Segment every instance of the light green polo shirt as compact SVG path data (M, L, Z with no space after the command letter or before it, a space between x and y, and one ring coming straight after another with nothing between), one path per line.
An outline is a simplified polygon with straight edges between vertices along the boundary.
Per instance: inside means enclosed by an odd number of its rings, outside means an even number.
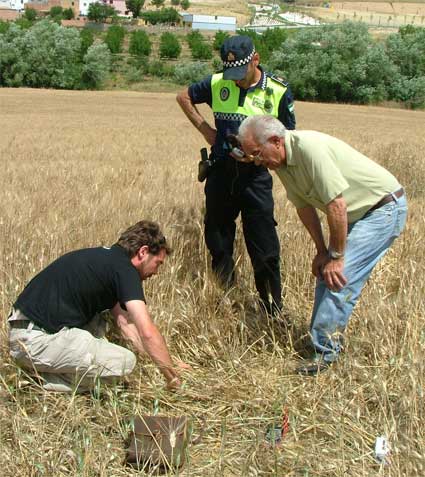
M285 138L286 164L280 167L276 171L286 190L288 199L298 208L312 206L326 212L326 205L341 194L345 199L347 206L348 223L351 223L363 217L366 212L387 194L398 190L401 186L395 177L385 169L344 142L326 134L314 131L287 131Z

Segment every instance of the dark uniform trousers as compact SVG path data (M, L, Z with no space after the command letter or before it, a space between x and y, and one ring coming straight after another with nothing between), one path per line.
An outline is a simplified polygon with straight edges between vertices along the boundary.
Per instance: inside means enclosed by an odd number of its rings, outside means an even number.
M205 236L206 244L212 257L212 266L213 270L224 285L231 286L234 282L235 276L233 254L236 225L235 220L241 212L244 237L247 249L254 271L255 284L263 304L267 312L272 313L279 311L282 306L279 257L280 249L274 217L274 205L272 193L272 178L268 171L262 167L255 175L250 175L245 179L231 174L219 167L212 170L207 179L205 189L206 199Z

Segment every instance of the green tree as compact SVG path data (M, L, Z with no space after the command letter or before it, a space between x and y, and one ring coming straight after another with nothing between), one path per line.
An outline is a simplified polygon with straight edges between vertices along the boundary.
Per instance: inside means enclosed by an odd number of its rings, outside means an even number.
M61 6L54 6L50 8L49 15L52 21L53 21L60 25L63 18L63 10Z
M151 55L152 45L148 35L144 30L138 30L131 33L130 40L129 49L129 53L136 56L147 56Z
M398 66L401 74L409 79L420 76L425 76L425 28L416 28L412 25L408 25L400 29L399 33L395 34L389 35L386 41L386 50L392 62Z
M111 59L110 52L108 48L104 43L91 45L84 58L84 64L82 74L82 81L81 86L90 89L98 89L107 78L109 76L109 72Z
M125 2L127 10L131 12L133 17L134 18L138 18L140 15L141 10L144 6L145 0L126 0Z
M81 40L80 54L82 59L86 54L89 48L94 42L94 36L93 32L89 29L87 28L83 28L80 32L80 42Z
M263 63L268 61L273 51L275 51L282 47L282 45L285 41L288 35L286 30L281 28L269 28L261 35L261 60Z
M180 4L180 0L171 0L171 5L176 6L178 6Z
M81 41L77 29L62 27L53 22L46 20L42 20L26 31L20 41L21 54L26 66L23 76L23 82L25 86L65 89L74 89L79 83L81 75L81 60L80 53Z
M10 23L6 31L2 31L0 35L0 86L18 87L25 85L24 80L25 73L28 69L28 66L25 61L21 46L26 32L14 23Z
M118 25L113 25L108 28L108 30L105 38L105 42L111 52L115 54L121 53L126 32L126 31L122 26Z
M147 22L153 25L160 23L176 23L180 20L180 16L177 10L173 8L164 8L158 11L148 11L141 13L141 17Z
M220 50L223 43L226 39L230 37L229 33L219 30L215 33L214 37L213 46L214 50L218 51Z
M25 8L24 15L23 13L23 18L31 22L33 22L36 20L37 16L37 12L35 9L31 8Z
M204 37L203 36L199 31L200 30L193 30L186 35L186 40L190 48L191 48L197 43L203 42L204 41Z
M180 3L181 6L183 10L188 10L190 6L191 5L189 0L181 0Z
M98 2L94 3L90 3L87 16L90 21L100 23L104 22L107 18L116 16L116 11L112 6L108 5Z
M53 18L58 17L62 17L63 9L61 6L54 6L52 7L51 7L49 12L49 16Z
M212 58L213 54L213 52L211 46L207 43L203 41L202 42L198 42L194 44L191 50L193 59L200 60L208 60Z
M393 88L393 99L404 102L407 106L413 109L420 108L425 108L425 76L410 78L404 77L402 76L399 80L394 83Z
M63 19L67 20L71 20L74 19L75 16L74 11L72 8L68 8L63 10Z
M319 28L299 30L294 36L287 39L281 48L274 52L270 59L269 64L271 68L287 77L296 97L300 99L318 99L323 101L364 102L374 102L384 99L388 93L388 87L397 71L393 68L384 48L373 41L365 24L354 22L345 22L339 25L327 25Z
M4 21L0 20L0 34L6 33L8 31L10 24L9 22Z
M160 47L159 49L160 53L160 57L171 58L178 58L181 52L181 46L177 36L168 32L166 32L161 35L160 40Z
M165 1L166 0L151 0L151 4L157 8L158 8L164 5Z

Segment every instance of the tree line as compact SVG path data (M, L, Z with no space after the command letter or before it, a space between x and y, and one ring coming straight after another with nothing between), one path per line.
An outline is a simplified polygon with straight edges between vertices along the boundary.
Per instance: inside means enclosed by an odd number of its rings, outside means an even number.
M228 33L218 31L212 40L195 31L179 36L170 32L160 34L158 52L160 58L178 60L181 54L183 41L188 45L192 59L181 62L161 61L157 58L152 59L152 37L142 28L129 33L122 25L111 25L105 34L94 33L89 29L64 28L54 21L46 19L30 25L0 22L0 86L21 86L77 89L86 88L100 88L111 73L121 73L127 82L141 81L145 75L169 77L171 81L181 84L199 80L204 76L220 69L221 65L218 52ZM372 38L365 24L347 21L341 24L301 29L295 32L281 29L269 29L261 35L249 30L238 30L238 33L251 35L264 67L288 79L296 99L367 104L391 100L401 102L412 108L425 108L425 29L409 25L379 41Z

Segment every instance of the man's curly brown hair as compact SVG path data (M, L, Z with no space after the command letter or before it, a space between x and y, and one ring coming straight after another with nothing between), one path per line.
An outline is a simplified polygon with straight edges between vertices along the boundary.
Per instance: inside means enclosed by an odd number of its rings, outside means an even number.
M130 258L134 257L140 248L145 245L149 247L149 253L156 255L162 250L165 250L167 255L171 254L172 250L168 245L165 237L161 231L160 227L157 223L145 220L142 220L130 227L122 233L116 244L126 250Z

